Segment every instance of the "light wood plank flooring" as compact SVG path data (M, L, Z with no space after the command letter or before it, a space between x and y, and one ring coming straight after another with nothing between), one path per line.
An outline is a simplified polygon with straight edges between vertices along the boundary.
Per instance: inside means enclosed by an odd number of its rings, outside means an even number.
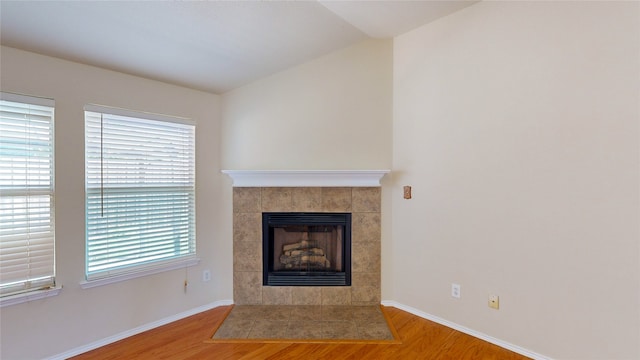
M324 359L328 360L365 359L400 359L404 360L417 359L443 359L460 360L464 359L511 360L520 360L528 358L478 339L392 307L384 308L402 342L401 344L279 343L212 343L208 342L217 326L222 322L230 307L216 308L131 337L75 357L73 360L108 359L236 359L257 360L266 359L277 360Z

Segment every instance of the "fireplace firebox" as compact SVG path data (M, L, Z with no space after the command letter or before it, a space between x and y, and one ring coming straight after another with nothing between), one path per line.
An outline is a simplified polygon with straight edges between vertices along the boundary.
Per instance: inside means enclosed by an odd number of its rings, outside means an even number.
M351 286L351 213L315 213L293 212L289 213L281 212L273 213L262 213L263 227L263 285L268 286Z

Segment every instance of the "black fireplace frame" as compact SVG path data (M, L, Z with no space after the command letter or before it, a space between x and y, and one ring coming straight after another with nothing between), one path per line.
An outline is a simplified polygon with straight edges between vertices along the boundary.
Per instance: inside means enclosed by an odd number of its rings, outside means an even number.
M263 242L263 286L351 286L351 246L351 213L321 213L299 212L262 212ZM310 272L300 271L273 271L274 266L273 261L273 246L274 228L282 225L300 225L327 226L340 225L344 226L342 253L342 271L314 271Z

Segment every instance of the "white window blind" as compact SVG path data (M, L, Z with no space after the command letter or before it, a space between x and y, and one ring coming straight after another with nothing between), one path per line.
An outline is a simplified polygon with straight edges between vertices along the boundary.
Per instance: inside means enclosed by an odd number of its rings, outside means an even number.
M47 288L55 285L54 199L54 122L54 100L4 93L0 93L0 292L2 296Z
M133 117L130 112L95 106L86 106L85 110L86 212L86 272L87 280L116 276L125 273L143 271L195 256L195 127L191 124L169 121L145 114Z

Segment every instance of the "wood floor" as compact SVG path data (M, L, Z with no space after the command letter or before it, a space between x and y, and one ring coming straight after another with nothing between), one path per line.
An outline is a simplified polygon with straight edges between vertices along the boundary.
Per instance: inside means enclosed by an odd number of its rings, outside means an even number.
M328 360L357 359L400 359L404 360L417 359L449 359L454 360L471 359L520 360L528 358L478 339L392 307L384 308L402 342L401 344L347 344L289 343L216 343L204 342L210 339L218 325L223 321L229 307L223 306L162 326L72 358L76 360L103 359L236 359L257 360L268 359L277 360L324 359Z

